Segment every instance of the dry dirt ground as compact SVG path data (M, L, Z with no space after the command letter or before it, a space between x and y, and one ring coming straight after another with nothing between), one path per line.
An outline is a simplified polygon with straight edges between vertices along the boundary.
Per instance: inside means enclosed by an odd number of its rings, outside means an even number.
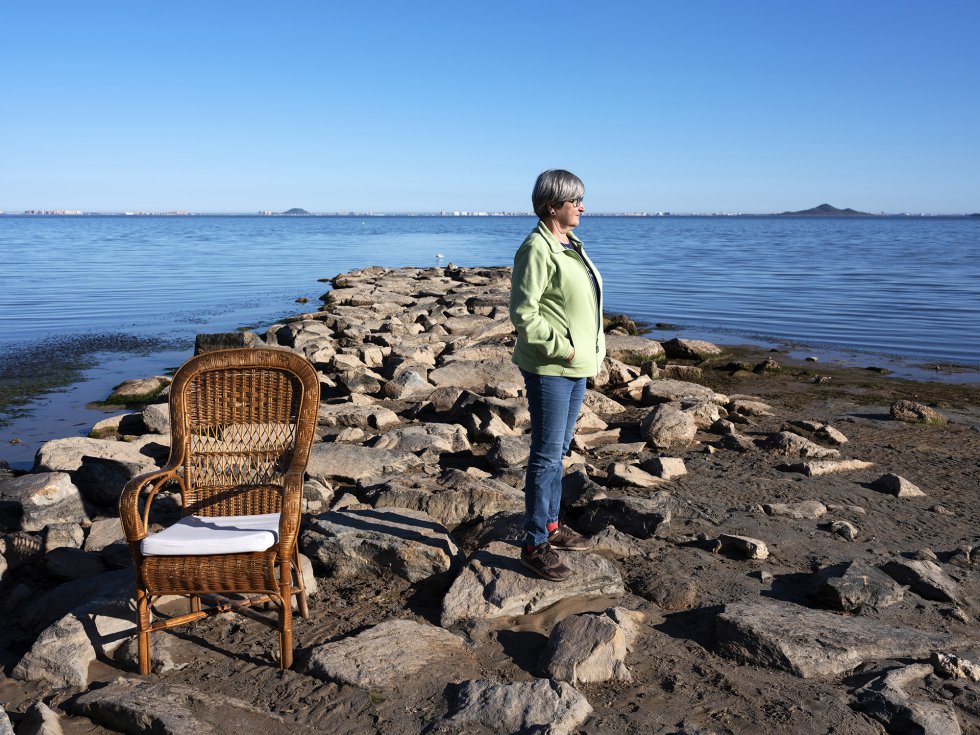
M812 478L782 470L778 459L758 452L705 451L719 437L701 432L702 443L682 452L689 474L671 482L670 493L697 506L708 519L672 529L664 536L638 542L644 553L619 562L629 595L614 603L644 611L648 616L639 642L626 659L633 681L578 686L595 711L577 733L834 733L840 735L887 732L880 724L855 708L854 690L881 672L909 661L875 661L837 678L804 680L786 672L732 660L716 652L715 618L726 604L769 597L812 608L812 574L821 568L859 558L874 562L889 555L930 550L963 588L967 602L961 610L908 593L900 603L866 615L886 623L973 639L975 647L956 651L980 662L980 570L945 564L959 545L980 545L980 387L907 382L864 371L793 362L775 354L784 369L775 376L707 369L704 382L723 394L750 394L771 405L775 413L743 428L748 437L779 429L786 420L803 419L831 424L849 437L842 456L876 463L871 469ZM295 723L294 732L404 734L453 732L442 721L459 671L434 671L393 691L371 691L325 683L293 671L278 672L273 632L251 621L223 616L171 633L171 654L180 667L159 676L162 680L242 698ZM400 579L363 579L342 585L323 577L308 620L296 621L297 655L395 616L437 624L444 581L412 586ZM572 610L608 608L610 600L574 605L568 603L535 616L461 630L475 646L480 676L506 681L531 681L552 624ZM910 693L919 700L952 703L964 733L980 733L980 686L963 679L948 680L929 675ZM767 517L760 505L804 500L861 508L840 512L860 530L856 542L831 534L824 520ZM15 721L39 696L58 710L78 692L45 690L0 677L0 697ZM742 534L766 541L772 554L763 562L713 552L708 542L722 533ZM945 426L904 424L889 417L888 405L902 397L938 407L951 421ZM886 471L906 477L928 494L924 497L899 499L873 489L870 484ZM104 660L90 671L94 682L135 675L129 665ZM7 676L28 643L7 630L2 662ZM109 733L86 719L66 717L63 721L66 733ZM628 442L644 409L638 407L621 424ZM766 357L762 352L741 357L751 362ZM815 375L829 376L831 380L815 384Z

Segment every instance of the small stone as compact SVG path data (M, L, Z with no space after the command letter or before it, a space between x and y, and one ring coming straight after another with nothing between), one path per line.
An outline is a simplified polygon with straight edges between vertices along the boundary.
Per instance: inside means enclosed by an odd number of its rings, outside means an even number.
M672 480L687 474L687 470L683 459L672 457L656 457L642 462L640 466L644 471L649 473L654 476L666 480Z
M890 408L890 415L895 419L907 423L920 423L932 425L945 425L947 421L946 417L934 409L916 402L905 400L901 400L892 404Z
M771 584L774 580L774 575L769 570L754 570L748 574L751 577L760 580L764 584Z
M28 711L18 727L18 735L64 735L59 715L42 701L37 701ZM0 735L6 735L1 723L0 725Z
M876 480L871 486L878 490L895 496L901 498L922 497L927 495L920 488L905 478L895 474L887 473Z
M823 503L813 500L808 500L795 503L784 504L782 503L763 505L763 511L770 516L782 516L794 519L816 519L825 515L827 511L826 507Z
M739 535L721 534L718 539L722 545L722 549L730 549L736 551L744 556L748 559L759 560L763 560L768 558L770 554L767 545L763 541L749 537Z
M753 372L757 374L772 374L781 372L782 368L777 362L770 357L767 358L753 367Z
M818 439L825 442L839 446L848 443L848 438L841 431L829 425L825 425L814 431L814 436Z
M784 466L787 471L797 472L809 477L817 477L840 472L866 469L874 466L874 463L860 460L836 460L825 459L821 460L813 460L801 463Z
M980 665L966 659L950 654L938 652L932 652L930 659L936 674L944 678L963 678L968 679L976 683L980 683Z
M848 541L854 541L857 539L859 532L857 527L853 524L847 521L838 520L832 522L830 527L831 533Z

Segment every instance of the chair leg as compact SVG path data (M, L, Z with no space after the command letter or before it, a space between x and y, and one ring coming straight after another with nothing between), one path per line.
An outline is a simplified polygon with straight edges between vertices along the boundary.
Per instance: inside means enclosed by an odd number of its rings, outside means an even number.
M300 562L298 545L294 546L293 563L298 587L300 591L297 596L298 615L306 620L309 616L308 598L306 590L302 564Z
M291 667L293 658L292 643L292 598L291 594L292 584L292 575L289 560L282 560L280 567L280 595L281 599L280 616L280 669L285 670Z
M150 649L150 633L149 628L151 624L149 604L149 597L144 589L138 588L136 593L137 613L138 645L138 664L139 674L144 676L149 674L151 666Z

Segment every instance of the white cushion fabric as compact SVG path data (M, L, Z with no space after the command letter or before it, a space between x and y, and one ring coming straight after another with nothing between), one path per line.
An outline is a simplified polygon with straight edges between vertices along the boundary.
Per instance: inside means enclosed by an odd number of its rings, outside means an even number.
M188 516L164 530L146 537L141 543L141 550L144 555L190 556L265 551L278 542L280 513L259 515L203 517Z

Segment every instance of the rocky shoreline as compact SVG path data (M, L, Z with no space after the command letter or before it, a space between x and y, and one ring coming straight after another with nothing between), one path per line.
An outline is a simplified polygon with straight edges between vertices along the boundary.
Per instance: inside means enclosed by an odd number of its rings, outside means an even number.
M628 319L609 323L609 357L588 394L565 477L564 517L595 540L589 553L562 552L575 574L562 584L529 578L518 562L529 419L520 376L509 357L514 332L507 316L508 268L366 269L336 276L323 308L257 332L199 336L197 349L267 345L297 351L315 363L323 386L318 435L307 473L302 541L312 616L296 623L297 665L280 674L270 631L249 621L223 616L154 639L154 674L141 680L134 672L132 567L114 508L124 482L164 462L170 439L165 402L93 426L93 435L48 441L38 452L32 473L0 477L0 606L5 622L0 631L0 733L61 732L207 732L230 726L271 732L402 733L948 733L980 731L980 507L980 388L911 382L682 339L660 342L630 333ZM124 386L135 396L165 401L166 379Z

